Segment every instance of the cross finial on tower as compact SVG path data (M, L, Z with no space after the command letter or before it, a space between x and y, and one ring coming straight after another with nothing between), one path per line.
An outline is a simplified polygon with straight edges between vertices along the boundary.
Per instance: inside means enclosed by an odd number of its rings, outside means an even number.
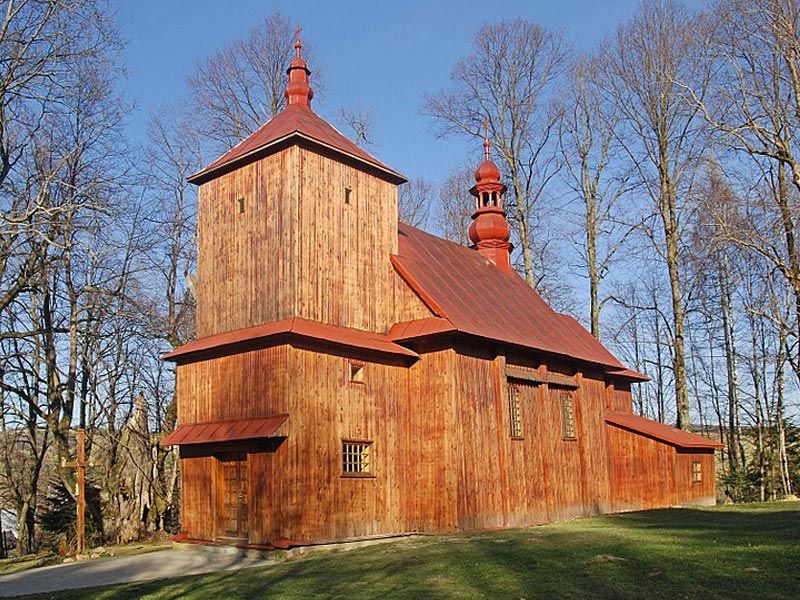
M296 57L301 58L301 52L302 44L300 40L300 35L302 31L302 26L298 25L294 33L295 38L296 40L294 46L296 53Z
M484 139L485 159L489 161L490 155L490 149L491 143L489 140L489 125L488 118L484 118L484 130L485 134Z

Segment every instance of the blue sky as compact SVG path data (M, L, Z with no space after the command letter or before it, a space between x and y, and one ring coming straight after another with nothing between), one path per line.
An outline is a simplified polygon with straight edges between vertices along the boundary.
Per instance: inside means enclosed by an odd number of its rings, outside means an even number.
M370 149L376 157L408 176L440 181L469 156L478 161L482 150L479 144L470 149L464 140L438 140L432 133L430 120L419 113L424 94L445 88L454 62L469 53L472 37L483 23L520 16L554 29L564 28L576 48L590 49L637 9L637 0L490 1L360 2L298 0L290 2L195 0L190 2L145 0L120 4L118 15L127 44L124 59L130 75L122 85L123 93L137 104L128 129L133 138L143 140L148 111L159 107L178 104L186 99L185 79L194 63L235 39L248 33L256 21L277 9L303 27L303 38L311 42L326 77L325 95L315 98L313 108L322 116L333 122L337 108L343 105L370 109L373 113L375 145Z

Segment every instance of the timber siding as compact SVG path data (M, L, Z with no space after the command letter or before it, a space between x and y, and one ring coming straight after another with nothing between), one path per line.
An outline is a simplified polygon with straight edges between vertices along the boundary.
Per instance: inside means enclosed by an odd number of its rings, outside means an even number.
M691 461L704 460L704 473L713 474L713 454L679 453L675 448L603 423L608 392L624 394L597 378L561 375L578 381L578 388L526 381L513 381L520 388L522 439L511 439L507 398L509 381L505 356L490 355L476 346L427 352L412 366L363 361L364 383L350 381L351 356L316 352L284 344L178 365L179 422L190 423L290 414L274 446L248 447L249 499L249 543L265 545L284 538L298 543L404 532L444 532L536 524L605 512L709 501L713 496L713 479L691 484ZM190 537L211 540L221 536L222 482L214 448L194 448L183 449L184 532ZM342 477L341 442L347 439L372 441L373 477ZM563 439L560 396L566 392L574 397L575 439ZM545 378L542 366L534 371Z
M202 184L199 191L198 232L197 328L199 338L292 317L369 331L387 331L395 321L395 303L387 300L398 296L398 313L427 315L408 289L397 290L397 276L388 259L397 252L397 186L347 165L298 146L292 146ZM349 203L345 203L345 188L350 188ZM239 199L243 199L243 212L239 213Z

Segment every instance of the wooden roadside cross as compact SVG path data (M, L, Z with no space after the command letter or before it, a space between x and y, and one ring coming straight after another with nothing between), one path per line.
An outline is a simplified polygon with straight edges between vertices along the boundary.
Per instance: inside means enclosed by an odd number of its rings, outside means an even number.
M87 466L93 466L93 462L85 460L85 433L84 429L78 429L77 434L77 460L63 463L64 467L77 469L78 480L77 485L77 522L76 526L77 534L77 554L85 552L85 471Z

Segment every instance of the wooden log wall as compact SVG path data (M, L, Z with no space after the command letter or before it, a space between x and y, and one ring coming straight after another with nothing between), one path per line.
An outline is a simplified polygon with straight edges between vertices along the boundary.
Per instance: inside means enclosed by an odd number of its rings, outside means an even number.
M265 543L279 539L322 540L411 531L455 531L457 472L451 467L457 460L454 438L446 433L454 421L452 388L445 374L452 371L453 351L432 352L411 368L351 359L282 345L178 366L179 423L188 423L265 416L288 412L290 418L277 433L287 439L274 450L248 453L250 522L249 538L252 543ZM182 460L184 497L183 528L189 536L208 540L221 535L221 483L213 452L201 452L196 457L190 449ZM342 439L370 440L374 477L342 477L342 444ZM363 383L350 382L351 366L354 362L365 365Z
M294 316L332 324L383 332L395 322L391 299L395 290L395 275L388 257L397 252L397 186L351 167L295 145L202 184L199 191L198 238L197 326L198 338Z
M185 423L289 414L289 419L277 433L286 439L274 449L253 451L248 455L249 491L249 538L252 543L266 543L283 538L312 541L414 531L439 532L528 525L617 510L663 507L682 503L706 503L713 499L713 454L677 454L673 447L604 423L608 387L599 376L548 372L546 366L507 368L505 357L472 347L427 352L411 367L369 362L282 345L178 366L179 422ZM188 453L183 458L184 529L190 536L211 539L222 534L221 481L213 452ZM374 477L342 477L342 440L369 440ZM519 389L522 435L512 438L508 392L510 383ZM561 396L566 393L572 396L575 419L575 440L564 439ZM703 460L703 483L691 483L691 462ZM542 381L508 380L507 373L528 370ZM350 381L352 363L364 364L363 383ZM574 383L574 388L542 382L549 379Z
M581 387L573 389L531 381L506 379L506 362L501 355L490 362L483 356L458 354L457 404L460 447L463 454L459 468L459 528L464 529L535 524L602 512L608 509L608 485L603 417L605 402L605 386L602 380L576 378ZM575 440L564 440L562 428L561 395L566 393L572 396L575 413ZM508 400L508 385L518 386L522 436L512 437ZM535 371L543 381L547 376L545 368L541 367Z
M616 511L652 508L680 505L711 505L716 504L714 451L681 449L609 424L607 428L610 451L609 460L613 500L612 509ZM695 461L701 464L702 479L698 482L692 481L692 465Z

